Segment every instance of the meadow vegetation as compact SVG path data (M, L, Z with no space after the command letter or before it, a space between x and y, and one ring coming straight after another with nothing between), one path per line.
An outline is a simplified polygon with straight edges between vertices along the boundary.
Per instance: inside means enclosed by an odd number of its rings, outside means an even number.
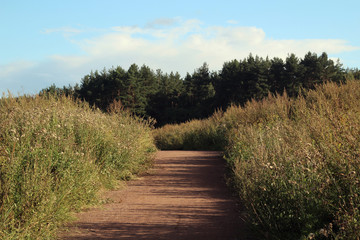
M317 86L312 90L306 90L296 100L285 95L270 95L262 101L249 101L242 107L232 106L224 113L218 113L207 120L193 121L180 125L166 126L155 131L156 144L161 148L194 149L207 149L206 144L210 143L211 149L223 150L229 169L228 181L245 207L247 213L246 220L266 239L360 239L360 163L360 81L349 81L345 84L329 83Z
M59 226L71 218L71 212L77 211L89 204L99 203L99 189L116 187L118 180L130 179L133 175L143 171L151 165L153 154L156 150L151 134L151 124L122 111L113 111L107 114L95 109L90 108L88 104L81 102L76 102L69 98L57 96L31 96L18 97L4 96L0 101L0 239L53 239Z
M153 132L155 143L158 148L162 150L219 150L225 147L225 132L224 126L219 123L222 121L223 114L221 111L217 111L210 118L201 120L196 119L179 124L172 124L166 125L161 128L156 128Z

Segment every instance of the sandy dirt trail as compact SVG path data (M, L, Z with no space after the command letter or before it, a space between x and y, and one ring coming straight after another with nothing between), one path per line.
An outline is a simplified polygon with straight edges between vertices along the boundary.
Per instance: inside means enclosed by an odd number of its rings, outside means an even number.
M224 170L224 164L219 152L203 151L162 151L157 154L154 167L149 173L136 180L128 182L126 187L119 190L107 192L103 197L111 199L111 203L106 204L101 207L77 214L78 220L69 227L68 231L61 234L61 238L66 240L81 239L191 239L219 239L223 240L248 239L244 224L240 219L236 202L231 196L223 180Z

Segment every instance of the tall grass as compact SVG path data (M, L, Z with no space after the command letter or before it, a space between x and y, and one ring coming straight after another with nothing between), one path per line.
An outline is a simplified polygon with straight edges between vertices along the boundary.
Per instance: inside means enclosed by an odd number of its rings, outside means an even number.
M350 81L346 84L340 85L328 83L306 92L296 100L285 96L271 96L259 102L255 101L248 102L244 107L232 107L214 121L208 120L197 122L198 131L214 129L212 136L219 139L209 140L215 142L219 140L225 144L225 158L231 171L228 179L247 210L247 219L262 235L266 239L360 239L360 103L360 81ZM179 142L186 146L186 130L195 135L191 122L180 126L164 128L164 132L160 129L158 134L176 135L174 129L182 131Z
M265 235L275 239L323 238L336 239L358 239L360 235L359 215L360 193L360 163L360 82L351 82L347 84L338 86L332 82L307 92L295 101L284 96L250 103L243 110L247 114L237 114L235 109L230 109L228 114L233 118L237 118L240 124L231 131L229 145L227 149L227 159L233 170L233 182L241 198L249 211L249 220L256 225Z
M223 149L226 144L225 131L224 125L220 124L223 112L218 111L211 117L207 119L201 120L194 120L186 122L181 124L167 125L159 129L154 129L154 137L156 146L160 149L165 150L219 150Z
M56 230L63 222L68 220L71 212L79 209L84 205L96 202L99 189L105 187L114 187L117 179L126 179L143 170L151 164L152 153L155 149L152 138L149 124L140 119L136 119L125 113L104 114L97 110L92 110L86 103L77 102L65 97L52 98L39 96L14 98L10 96L0 99L0 239L47 239L53 237Z

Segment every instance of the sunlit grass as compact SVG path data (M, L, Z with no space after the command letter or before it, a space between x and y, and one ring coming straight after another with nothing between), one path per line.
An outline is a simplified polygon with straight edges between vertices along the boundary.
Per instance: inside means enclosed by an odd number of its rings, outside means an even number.
M152 154L155 150L149 124L140 119L136 119L126 113L117 113L105 114L97 110L93 110L85 103L77 102L65 97L20 97L16 98L10 96L0 99L0 239L46 239L54 237L54 233L61 223L69 219L71 211L79 210L82 206L97 202L99 188L116 186L117 180L130 178L134 174L144 171L151 163Z
M229 109L230 114L233 119L238 118L240 123L231 130L227 152L227 159L233 170L233 182L241 198L249 211L248 220L255 224L264 234L280 239L294 239L305 238L309 236L320 238L355 239L359 237L360 227L358 223L360 217L358 208L360 199L359 171L360 143L360 82L351 82L340 86L330 83L305 93L303 97L293 100L283 96L275 98L270 98L261 102L254 102L242 109L247 114L237 114L235 109Z

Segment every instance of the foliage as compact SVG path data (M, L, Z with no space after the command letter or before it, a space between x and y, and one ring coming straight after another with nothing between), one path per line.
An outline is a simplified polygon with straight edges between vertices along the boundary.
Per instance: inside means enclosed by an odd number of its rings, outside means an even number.
M78 84L77 84L73 87L69 85L68 87L64 86L63 88L57 88L55 84L51 85L51 86L41 90L39 93L40 96L52 96L61 97L65 95L66 96L74 98L78 98L79 97L78 92L80 88Z
M357 68L353 68L355 69L346 69L346 79L349 80L359 80L360 78L360 70Z
M9 96L0 100L0 239L48 239L53 237L56 230L60 224L69 219L71 211L75 211L87 204L96 203L99 189L105 187L115 187L117 179L128 179L134 174L142 171L151 164L152 152L156 150L153 144L149 124L140 119L134 118L123 112L105 114L96 109L92 110L87 104L80 102L75 102L69 98L62 96L53 97L47 96L27 96L16 98Z
M105 111L114 100L121 101L123 107L139 116L155 119L157 127L170 123L176 123L185 122L192 119L203 119L209 117L218 109L226 110L231 104L243 105L248 101L252 99L260 100L267 96L269 91L273 94L286 92L291 97L296 97L301 89L313 89L314 85L329 81L337 83L356 78L359 72L354 69L345 71L340 63L329 59L326 53L319 55L309 52L301 59L291 54L284 60L279 58L265 59L251 54L243 60L233 60L229 62L225 62L221 70L217 72L210 72L209 66L205 63L191 74L189 73L182 79L178 73L165 74L160 70L154 71L144 65L140 68L135 64L131 65L127 71L119 66L110 70L96 71L84 76L80 86L59 89L54 86L42 91L48 93L58 92L73 93L74 97L83 99L89 102L91 106L95 106Z

